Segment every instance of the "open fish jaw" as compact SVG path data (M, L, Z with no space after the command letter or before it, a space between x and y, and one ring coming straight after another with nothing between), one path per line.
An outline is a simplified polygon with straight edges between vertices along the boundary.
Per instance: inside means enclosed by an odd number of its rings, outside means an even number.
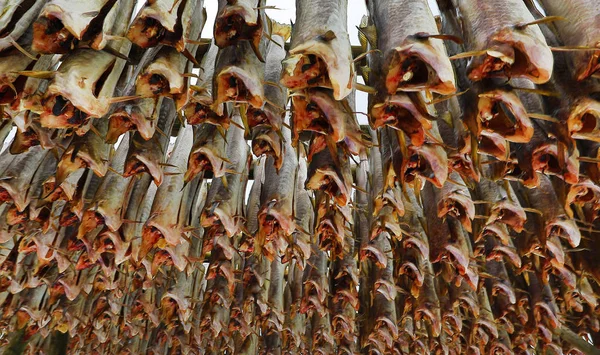
M432 128L431 123L427 116L424 114L425 110L420 102L415 102L412 98L405 94L395 94L383 102L375 103L371 109L371 126L375 129L387 125L397 129L401 129L410 139L412 144L418 146L422 145L425 141L425 130Z
M247 102L254 107L261 108L264 103L264 88L258 77L252 75L243 69L236 66L231 66L219 72L216 78L216 85L217 91L215 105L230 101L236 101Z
M263 23L264 18L263 12L265 11L257 8L264 2L260 0L247 0L239 1L219 7L219 12L216 19L214 29L214 36L216 45L221 48L233 45L239 41L246 40L251 41L253 48L258 48L264 29L262 29L268 25ZM221 4L225 1L219 1Z
M581 139L590 140L598 142L600 141L600 102L588 97L584 97L571 104L571 111L567 119L568 130L573 139Z
M320 40L311 40L294 48L289 51L290 56L283 61L283 73L281 81L284 86L291 90L298 90L315 86L333 89L333 95L336 100L340 100L349 95L352 90L354 77L354 71L351 57L339 57L340 53L349 52L345 41L337 40L337 38L328 43L324 43Z
M125 64L123 60L105 52L98 52L88 49L82 49L70 56L63 62L50 85L46 94L45 110L41 115L42 119L46 117L56 117L60 119L63 115L63 106L69 109L71 105L74 111L71 116L78 110L86 116L95 117L102 117L108 112L110 101L116 82ZM70 117L64 117L67 121Z
M398 89L405 91L418 91L426 89L444 95L452 94L456 91L456 87L454 77L454 72L447 55L440 56L440 44L425 43L421 41L408 41L405 45L391 50L386 56L384 67L388 69L385 81L385 85L389 94L394 95ZM441 49L441 53L446 53Z
M481 80L487 77L502 77L507 76L515 78L527 78L537 84L542 84L548 82L552 76L553 68L553 55L547 44L534 37L516 31L511 29L503 29L491 37L487 46L487 51L485 55L476 57L470 61L468 69L468 75L471 80L476 81Z
M44 53L66 53L74 48L78 42L91 35L87 33L88 29L93 31L99 28L93 28L100 16L106 16L107 12L116 5L117 1L112 0L100 0L79 2L75 4L64 0L52 0L45 5L34 25L34 34L33 47L37 52Z
M492 90L480 95L478 103L478 124L481 130L489 130L497 133L509 141L519 143L527 143L533 135L534 128L525 108L515 93L502 90Z

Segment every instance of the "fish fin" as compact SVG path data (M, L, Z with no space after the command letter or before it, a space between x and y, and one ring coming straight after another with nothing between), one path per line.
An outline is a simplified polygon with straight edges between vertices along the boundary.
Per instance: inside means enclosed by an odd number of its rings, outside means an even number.
M463 39L457 36L445 34L430 34L422 32L420 32L416 34L415 33L414 37L420 40L427 40L431 38L451 41L458 44L463 44Z
M357 62L361 60L367 56L369 54L377 52L381 53L382 52L378 49L372 49L370 50L365 52L359 55L355 58L354 58L353 62Z
M143 95L131 95L129 96L113 97L109 99L109 101L111 104L123 102L140 99L146 97Z
M20 52L29 58L34 61L37 61L37 57L32 54L26 50L20 45L10 36L8 38L10 43Z
M56 76L56 71L35 71L31 70L29 71L25 70L27 71L19 71L13 72L16 74L28 77L40 79L52 79Z
M283 24L276 21L272 20L272 34L278 35L282 37L284 40L284 42L288 40L291 36L291 29L292 31L291 25Z
M103 51L125 61L130 64L133 64L132 59L127 56L112 48L108 46L107 46L102 49L102 51Z
M338 37L336 35L332 30L328 30L328 31L318 37L318 38L322 40L322 41L329 42Z
M360 67L361 74L363 77L365 83L369 83L369 79L371 71L371 69L369 66L365 65Z
M182 53L184 56L196 66L200 66L200 64L196 59L192 53L186 48Z
M372 49L377 48L377 31L374 25L368 25L362 26L361 22L361 26L357 26L358 31L359 35L359 40L364 50L367 50L367 42ZM364 42L364 47L363 45Z
M430 105L433 105L447 100L452 98L460 96L466 93L471 89L469 88L466 89L466 90L452 94L448 95L444 95L432 100L426 104Z
M450 57L449 59L452 60L463 59L468 58L485 55L487 54L487 50L480 50L478 51L471 51L459 53Z
M375 94L379 91L378 90L371 86L366 85L358 83L355 83L354 85L357 90L360 91L371 94Z
M528 116L531 118L542 120L559 124L561 122L557 119L549 115L534 113L528 113Z
M596 47L582 46L559 46L557 47L550 47L551 51L561 52L572 51L600 51L600 48Z
M517 29L522 30L529 26L534 25L553 22L561 20L565 20L565 18L561 16L548 16L526 23L520 23L513 26Z

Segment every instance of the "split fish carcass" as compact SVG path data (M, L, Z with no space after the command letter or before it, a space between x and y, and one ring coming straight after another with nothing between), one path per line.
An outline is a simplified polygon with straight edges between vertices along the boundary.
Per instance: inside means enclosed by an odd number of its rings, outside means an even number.
M365 0L365 13L359 23L349 23L356 2L347 0L297 0L292 25L275 22L278 8L265 0L84 0L0 0L0 353L147 354L600 354L600 264L597 257L600 235L600 7L598 0L438 0L434 10L428 0ZM213 28L204 29L209 10L217 11ZM350 38L351 27L356 26L359 38Z

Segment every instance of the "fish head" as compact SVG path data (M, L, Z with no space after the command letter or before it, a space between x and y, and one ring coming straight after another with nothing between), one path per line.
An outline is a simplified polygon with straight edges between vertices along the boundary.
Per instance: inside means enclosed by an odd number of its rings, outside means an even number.
M567 123L569 134L574 139L592 140L590 141L600 142L600 102L588 97L584 97L579 99L572 104L570 112L567 119Z
M429 40L422 40L408 37L402 46L391 49L384 56L385 84L388 94L393 95L400 89L404 91L414 91L429 90L444 95L453 94L456 90L454 75L451 63L447 56L441 56L438 49L434 48Z
M497 89L479 95L478 104L478 131L487 130L499 134L507 140L512 142L521 143L527 143L533 135L533 125L528 115L526 110L518 96L512 91Z
M74 49L81 38L76 38L68 27L64 26L62 19L63 12L56 5L51 4L45 7L43 12L33 24L33 36L32 49L38 53L53 54L63 54Z
M246 102L252 106L260 109L264 103L264 88L261 79L236 66L231 66L222 70L215 79L216 93L214 104L215 105L230 101L239 102Z

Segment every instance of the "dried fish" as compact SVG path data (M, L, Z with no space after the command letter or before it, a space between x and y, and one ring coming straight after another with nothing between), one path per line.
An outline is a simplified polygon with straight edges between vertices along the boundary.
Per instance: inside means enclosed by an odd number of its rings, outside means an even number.
M117 14L129 11L130 16L133 9L133 1L123 0L100 0L86 1L79 3L75 6L67 1L61 0L52 0L45 4L38 18L34 24L34 39L33 46L34 50L40 53L67 53L82 43L87 43L92 49L100 50L105 47L111 35L121 36L122 34L111 33L116 22L125 20Z
M212 110L213 104L213 78L217 56L219 49L212 41L210 46L204 55L200 67L201 69L196 82L190 89L191 92L188 103L184 109L185 116L189 124L196 125L194 124L209 123L216 125L220 125L225 128L229 128L229 117L226 112L219 114ZM220 112L219 107L215 110Z
M168 174L161 185L158 189L155 196L150 215L144 225L142 237L142 244L140 248L140 258L143 258L150 250L155 245L163 238L166 245L177 246L185 241L183 237L184 227L183 223L185 217L181 215L181 207L185 205L184 201L185 197L184 193L187 192L183 177L187 157L191 148L192 138L192 126L186 126L181 128L173 152L168 161L169 166L165 169Z
M589 50L573 51L570 55L574 69L573 77L580 81L592 76L597 77L597 71L600 69L598 60L600 55L598 50L593 50L598 47L598 41L600 38L600 28L595 18L598 13L597 4L586 0L574 1L566 3L554 0L542 0L541 3L547 15L552 16L560 16L566 19L562 21L557 21L554 25L562 41L566 46L577 47L589 47Z
M281 83L292 91L312 87L323 87L333 89L334 100L340 100L349 95L352 90L355 75L351 49L346 27L347 19L347 0L312 0L308 1L297 1L296 22L293 27L289 55L284 61Z
M188 40L195 41L197 39L190 36L193 19L197 18L199 13L198 11L203 8L203 0L189 0L185 1L173 0L159 0L146 3L137 15L127 33L127 38L132 42L143 48L151 47L161 44L173 47L180 52L184 52ZM207 18L204 14L202 18Z
M224 0L220 0L214 28L214 34L215 44L220 48L225 48L229 46L235 45L241 41L248 41L251 45L256 55L261 61L265 61L260 49L260 43L269 25L264 8L265 0L240 0L233 2Z
M525 77L536 83L545 83L550 79L553 69L553 56L537 24L533 23L534 19L523 2L515 0L507 0L494 4L468 0L456 0L456 6L461 16L467 50L475 53L469 64L468 75L471 80L478 81L488 77Z
M0 16L0 51L3 51L12 46L13 46L14 41L18 41L22 35L26 32L31 24L38 15L46 1L42 0L33 0L31 1L21 0L9 1L5 1L2 5L3 10Z
M160 111L156 128L162 133L153 135L151 139L147 140L138 132L133 134L127 155L123 172L123 176L126 177L146 172L151 175L156 185L160 186L164 178L164 172L163 167L165 163L167 150L172 128L175 121L176 111L175 104L172 99L165 98L161 104Z
M397 90L410 91L429 90L442 94L451 94L455 92L454 73L438 31L433 15L426 1L420 0L404 0L400 1L383 1L369 3L369 12L373 20L372 29L364 29L366 33L377 33L368 37L373 47L379 49L383 58L382 66L383 86L389 95L395 95Z
M125 60L105 51L100 52L90 49L78 49L63 61L56 72L43 98L43 111L40 115L42 126L57 128L66 128L82 126L92 117L101 117L108 113L114 91L125 65ZM123 7L115 19L115 23L112 29L113 35L122 35L125 29L125 19L129 19L133 10L133 0L123 1ZM113 52L128 55L131 45L128 41L111 46Z

